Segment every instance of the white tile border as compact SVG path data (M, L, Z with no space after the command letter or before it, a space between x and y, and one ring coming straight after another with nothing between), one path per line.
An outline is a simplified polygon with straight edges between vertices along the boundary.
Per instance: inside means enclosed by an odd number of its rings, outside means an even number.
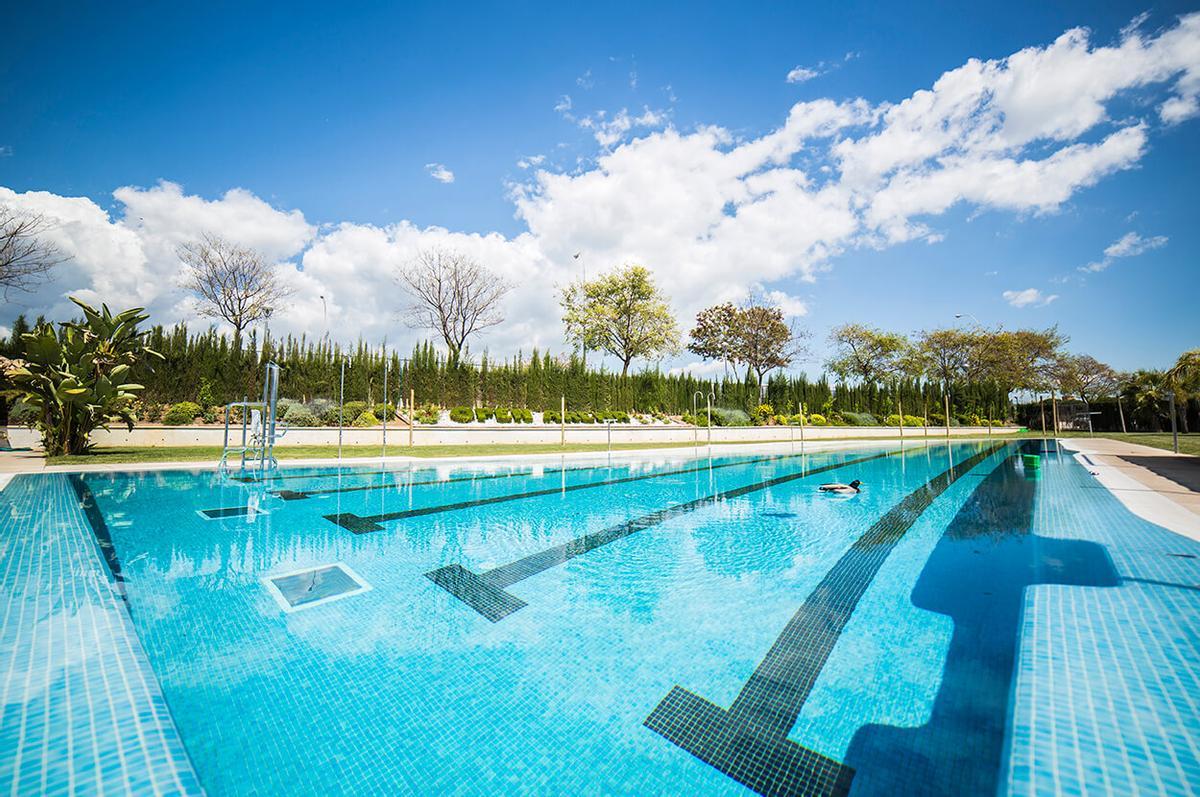
M1096 454L1082 446L1079 440L1067 438L1059 440L1060 445L1074 453L1075 460L1084 467L1132 513L1143 519L1194 540L1200 541L1200 516L1174 502L1124 473L1118 468L1097 462L1094 458Z
M305 567L281 573L270 573L259 578L283 611L289 614L308 609L364 593L372 589L371 585L344 562L339 561ZM357 588L319 600L292 606L273 580L331 568L341 568L359 587Z

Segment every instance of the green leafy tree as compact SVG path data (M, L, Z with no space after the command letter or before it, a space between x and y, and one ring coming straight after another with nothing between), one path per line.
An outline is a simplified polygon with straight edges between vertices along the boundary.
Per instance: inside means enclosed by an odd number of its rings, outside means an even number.
M98 310L76 299L71 299L84 313L84 320L63 323L57 331L49 323L42 323L21 336L21 359L7 362L5 372L12 385L7 394L33 407L40 415L38 424L47 456L84 453L90 446L89 435L97 428L106 428L110 421L120 421L133 429L132 405L142 385L125 381L134 365L147 358L160 356L145 345L146 332L138 330L138 325L147 318L139 307L113 315L105 305Z
M737 365L739 355L737 348L739 309L730 302L706 308L697 314L695 327L690 331L687 349L705 360L712 360L725 363L726 367Z
M1113 396L1119 387L1119 376L1113 368L1087 355L1065 355L1059 358L1058 373L1060 386L1064 394L1077 396L1082 400L1089 403L1098 398Z
M781 308L764 305L752 305L738 310L736 318L736 335L733 348L736 360L747 364L747 377L751 371L756 375L758 384L763 385L766 374L777 368L785 368L806 353L806 334L787 324Z
M829 341L833 349L833 354L826 365L829 370L842 379L856 379L864 383L882 383L895 378L901 371L901 364L908 348L908 342L904 336L860 324L846 324L835 328L830 332Z
M628 265L596 280L574 283L562 292L563 321L568 339L589 349L606 351L622 363L621 377L626 377L632 360L655 358L678 350L679 330L666 298L654 283L650 272L641 265Z

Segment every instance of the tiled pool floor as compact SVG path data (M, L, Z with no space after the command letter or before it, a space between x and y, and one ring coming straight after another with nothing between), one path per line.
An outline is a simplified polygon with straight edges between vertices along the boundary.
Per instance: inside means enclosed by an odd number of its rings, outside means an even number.
M1043 448L1032 442L690 459L676 454L620 458L610 465L509 463L400 470L310 468L270 482L233 482L189 472L18 476L0 494L0 787L14 793L528 793L1107 794L1200 792L1200 544L1131 514L1070 456L1047 447L1035 472L1018 455ZM850 498L817 495L814 485L855 475L868 490Z

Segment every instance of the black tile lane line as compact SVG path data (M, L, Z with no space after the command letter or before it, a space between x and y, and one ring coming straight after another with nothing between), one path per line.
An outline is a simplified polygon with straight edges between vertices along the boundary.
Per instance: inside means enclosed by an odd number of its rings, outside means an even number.
M114 580L116 588L122 599L127 601L121 563L112 540L111 534L102 513L98 508L95 496L81 476L77 474L70 474L68 478L91 529L97 545Z
M727 710L676 685L644 721L645 726L752 790L769 795L842 795L847 794L855 771L841 763L786 738L814 684L859 601L886 559L924 511L955 481L1008 444L997 444L946 470L904 498L851 545L796 612Z
M271 492L286 501L303 500L315 495L328 495L354 492L386 490L413 486L478 481L526 476L532 476L533 472L516 473L488 474L426 481L372 485L359 485L351 487L301 491L283 490ZM681 470L645 473L629 477L621 477L626 481L632 481L695 472L699 470L712 470L741 465L753 464L782 459L800 455L786 454L743 459L736 461ZM610 466L600 467L582 467L544 470L542 476L558 473L589 470L603 470ZM614 483L613 479L570 487L566 489L577 489L588 486L596 486ZM562 492L561 486L548 491L551 492ZM531 493L528 495L539 495L545 493Z
M727 490L662 509L574 539L478 574L459 565L449 565L424 573L428 578L493 622L497 622L528 604L504 590L509 586L576 557L645 529L658 525L673 517L690 512L715 503L835 469L849 467L900 453L895 450L789 474Z
M719 469L782 459L794 455L778 455L768 457L724 463L716 465L708 464L690 468L671 470L549 488L493 497L398 511L363 517L353 513L340 513L324 515L326 519L357 534L375 532L383 529L380 523L394 520L421 516L549 495L665 477Z

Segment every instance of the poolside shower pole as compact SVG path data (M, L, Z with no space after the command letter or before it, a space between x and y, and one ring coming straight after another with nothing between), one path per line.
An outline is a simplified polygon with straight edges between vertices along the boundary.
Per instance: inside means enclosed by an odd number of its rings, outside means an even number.
M694 421L693 420L694 432L694 445L698 446L698 425L695 421L697 418L698 410L697 397L703 396L703 391L695 391L693 395L693 415Z
M714 393L710 392L707 397L707 419L708 423L707 427L708 431L708 440L709 453L711 457L712 433L712 422L711 418L712 400L716 397Z
M383 397L384 413L382 439L382 447L381 451L382 457L386 458L387 424L388 416L390 413L388 399L388 386L389 364L387 357L385 345L384 352L385 370L383 384Z
M339 463L342 458L343 430L344 420L343 414L344 410L344 383L345 359L343 358L340 365L339 400L339 421L338 444L338 455Z
M805 413L806 409L805 405L802 401L800 404L800 422L801 438L802 450L805 442Z

